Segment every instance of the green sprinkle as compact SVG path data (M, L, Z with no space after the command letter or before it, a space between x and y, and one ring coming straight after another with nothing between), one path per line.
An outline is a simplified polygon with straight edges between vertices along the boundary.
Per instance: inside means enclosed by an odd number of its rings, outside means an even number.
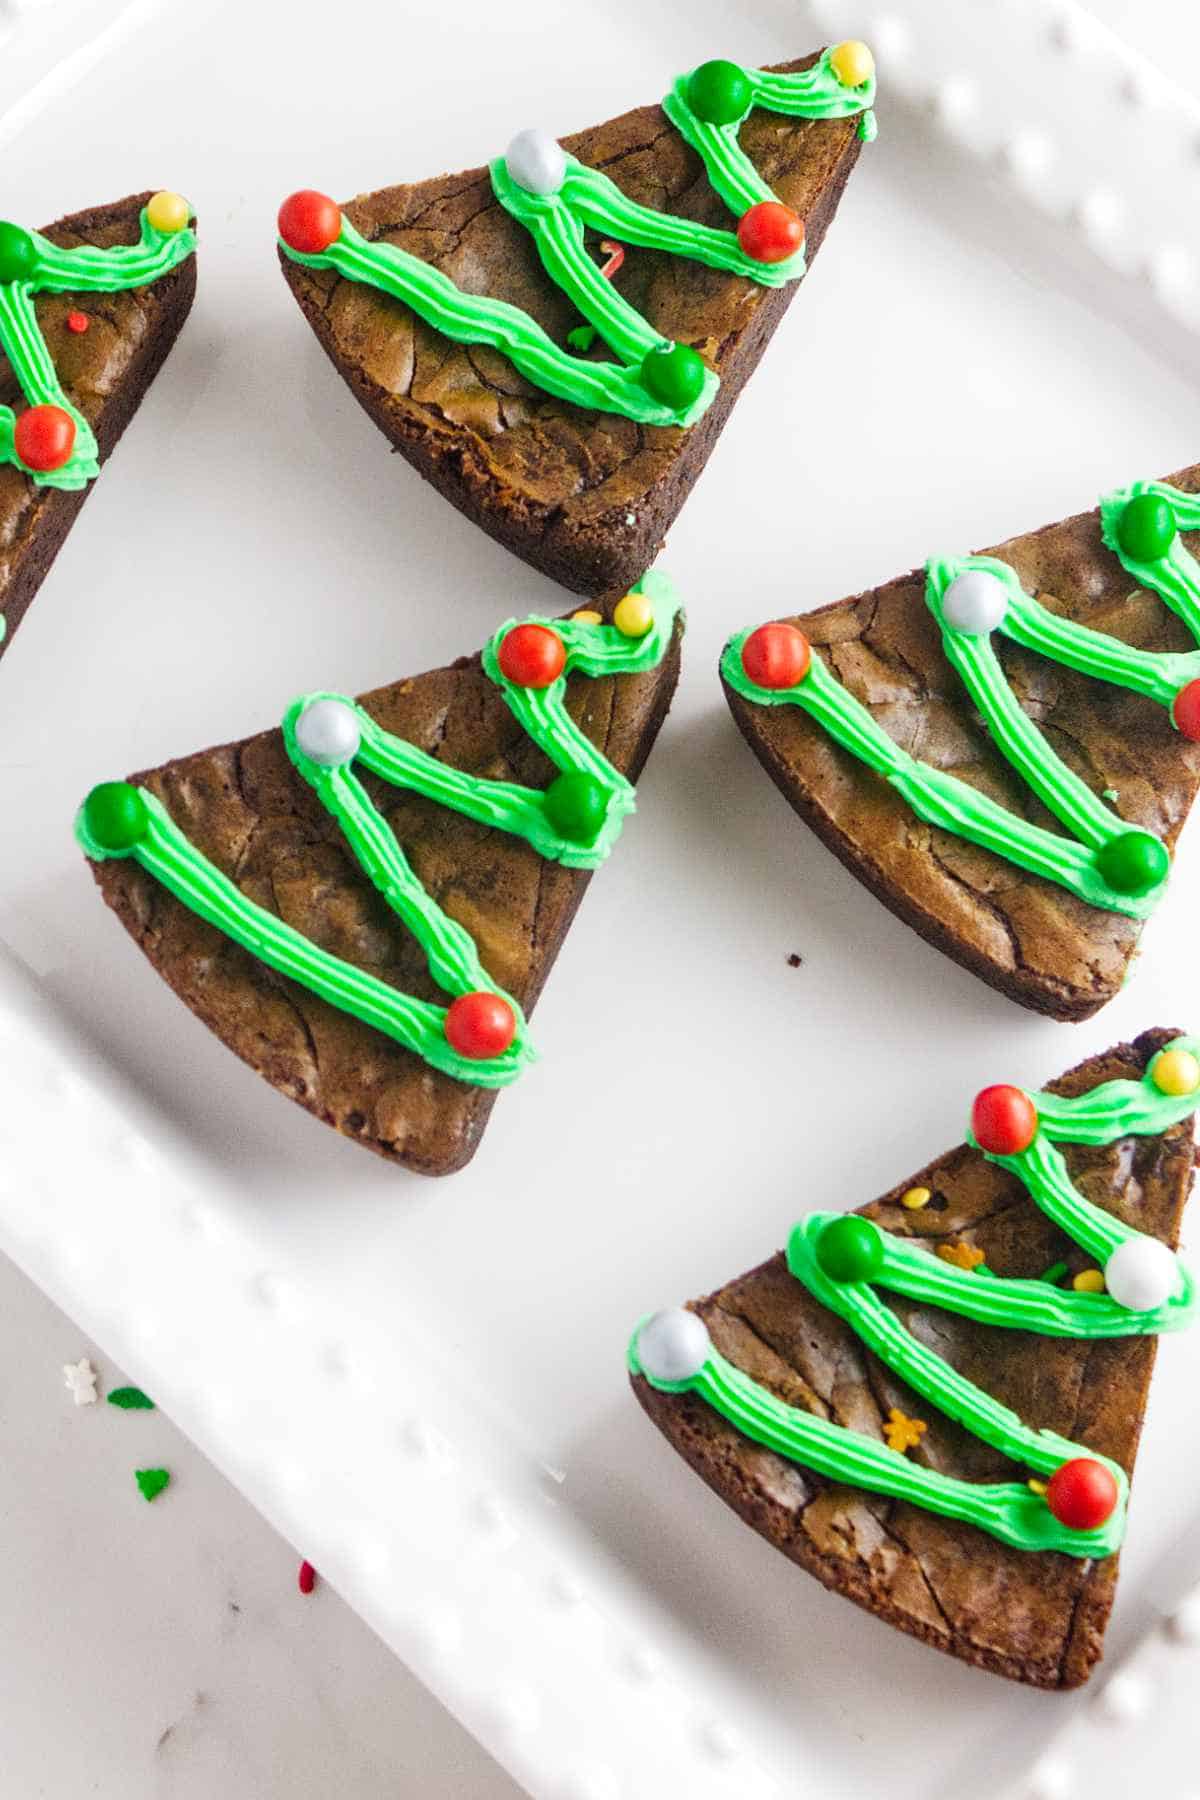
M984 1262L975 1265L974 1273L978 1275L982 1275L996 1279L996 1273Z
M1055 1286L1068 1271L1069 1266L1066 1261L1059 1261L1050 1266L1038 1279Z
M593 346L598 335L596 329L590 325L584 325L575 328L568 333L567 343L570 348L579 352L586 352Z
M135 1477L139 1490L146 1501L151 1502L166 1489L170 1481L170 1472L163 1467L135 1470Z
M139 1387L127 1386L112 1390L107 1396L108 1403L125 1410L154 1410L154 1403Z

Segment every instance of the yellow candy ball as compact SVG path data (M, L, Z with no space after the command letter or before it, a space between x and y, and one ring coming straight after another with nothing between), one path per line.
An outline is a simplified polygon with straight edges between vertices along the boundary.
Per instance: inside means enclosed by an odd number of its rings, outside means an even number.
M1151 1073L1153 1083L1162 1093L1173 1096L1184 1096L1195 1092L1200 1086L1200 1063L1194 1055L1186 1050L1164 1050L1155 1060Z
M838 45L830 51L829 64L837 79L847 88L857 88L871 78L875 69L873 54L866 44L857 40L849 40Z
M153 228L161 233L174 234L184 229L189 224L192 209L182 195L168 191L161 191L153 196L146 206L146 218Z
M617 604L613 614L613 624L624 635L631 638L640 638L650 630L654 621L653 607L647 596L640 593L629 593Z
M591 609L581 609L571 615L572 622L591 625L598 625L603 623L602 613Z
M1073 1277L1072 1285L1075 1291L1083 1293L1102 1293L1105 1289L1105 1279L1103 1273L1099 1268L1083 1270Z
M928 1204L932 1197L931 1190L926 1187L918 1186L909 1189L901 1196L900 1204L908 1210L920 1210Z

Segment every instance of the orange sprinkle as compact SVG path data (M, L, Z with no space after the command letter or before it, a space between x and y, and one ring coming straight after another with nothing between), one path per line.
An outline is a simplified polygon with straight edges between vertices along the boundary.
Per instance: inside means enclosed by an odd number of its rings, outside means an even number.
M969 1272L985 1261L984 1251L959 1241L952 1244L937 1245L937 1255L942 1260Z
M901 1454L912 1448L916 1448L927 1431L927 1424L923 1420L908 1417L899 1408L892 1408L882 1427L884 1436L889 1448Z

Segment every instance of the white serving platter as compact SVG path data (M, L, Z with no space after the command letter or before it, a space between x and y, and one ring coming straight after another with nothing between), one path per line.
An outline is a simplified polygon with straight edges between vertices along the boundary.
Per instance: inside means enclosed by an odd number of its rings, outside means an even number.
M94 781L269 724L306 687L361 689L471 651L510 610L562 610L563 595L482 537L388 453L308 335L274 265L273 215L283 193L306 184L338 194L480 162L528 122L561 133L656 96L679 70L717 52L766 63L873 25L846 7L761 0L734 20L718 0L593 6L343 2L335 20L273 1L193 0L187 8L139 4L92 57L48 64L21 96L0 88L6 210L31 221L157 183L187 191L201 214L200 292L192 322L85 510L0 672L0 1243L136 1377L533 1793L556 1800L637 1800L658 1793L943 1799L967 1791L1114 1794L1167 1755L1165 1725L1137 1724L1167 1677L1137 1675L1144 1706L1032 1694L938 1658L825 1593L739 1524L669 1451L626 1392L624 1343L639 1315L710 1287L767 1255L809 1205L856 1205L960 1137L970 1096L988 1079L1036 1082L1143 1025L1200 1019L1193 922L1200 893L1200 838L1189 840L1133 983L1096 1021L1065 1028L1023 1013L940 958L884 912L796 822L742 746L719 695L715 659L731 628L852 592L943 549L966 549L1090 504L1108 486L1200 455L1200 350L1190 273L1197 246L1197 109L1070 5L990 4L958 39L921 0L881 19L881 125L806 287L736 411L664 557L691 608L683 682L623 841L590 892L534 1019L543 1062L500 1100L476 1162L440 1185L396 1172L315 1125L238 1065L159 984L100 903L70 834L76 802ZM1200 1339L1163 1343L1106 1666L1159 1654L1158 1622L1196 1573L1176 1548L1200 1505L1179 1476L1200 1458ZM1195 1691L1200 1655L1170 1650L1173 1688ZM1126 209L1114 250L1097 227Z

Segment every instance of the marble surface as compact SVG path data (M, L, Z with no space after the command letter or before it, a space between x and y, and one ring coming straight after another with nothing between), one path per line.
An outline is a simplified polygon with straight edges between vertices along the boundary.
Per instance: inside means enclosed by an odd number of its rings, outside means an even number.
M90 1356L102 1394L139 1376L114 1365L6 1259L0 1258L0 1536L5 1552L0 1592L0 1640L6 1646L0 1708L0 1791L18 1800L213 1800L218 1793L242 1800L514 1800L521 1792L324 1582L306 1599L295 1582L302 1552L284 1542L160 1412L123 1412L105 1403L76 1407L63 1381L62 1365ZM133 1470L149 1465L169 1468L172 1485L151 1505L140 1498Z

